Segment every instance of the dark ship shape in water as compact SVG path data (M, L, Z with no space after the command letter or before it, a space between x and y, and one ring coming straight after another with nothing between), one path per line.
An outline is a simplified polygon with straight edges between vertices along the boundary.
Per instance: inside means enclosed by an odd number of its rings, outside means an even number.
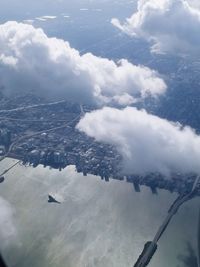
M57 201L53 196L49 194L48 197L48 203L54 203L61 204L61 202Z
M5 179L4 176L0 176L0 183L3 183Z

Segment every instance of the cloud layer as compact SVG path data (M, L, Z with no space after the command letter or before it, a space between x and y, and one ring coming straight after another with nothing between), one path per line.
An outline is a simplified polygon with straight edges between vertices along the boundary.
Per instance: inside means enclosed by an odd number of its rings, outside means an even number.
M152 44L151 51L157 53L166 53L168 52L172 53L191 54L189 55L200 53L200 6L196 4L196 0L191 1L187 0L138 0L138 6L136 12L122 24L118 19L112 19L112 23L121 30L131 35L143 38L150 42Z
M116 146L123 157L124 161L124 170L126 174L145 174L151 172L158 172L167 175L176 172L187 174L191 172L200 173L200 137L191 128L182 126L149 114L145 110L140 111L135 108L128 107L122 110L107 107L87 114L83 118L76 127L81 131L101 142L105 142Z
M136 66L124 59L116 63L106 58L101 58L89 53L82 55L76 50L70 47L69 43L56 38L48 38L45 34L42 29L37 29L30 25L14 22L8 22L0 26L0 88L4 88L5 91L16 92L32 90L44 95L63 98L64 97L74 101L84 102L96 104L100 104L117 103L126 105L149 95L156 96L165 92L166 85L156 72L146 67L140 66Z

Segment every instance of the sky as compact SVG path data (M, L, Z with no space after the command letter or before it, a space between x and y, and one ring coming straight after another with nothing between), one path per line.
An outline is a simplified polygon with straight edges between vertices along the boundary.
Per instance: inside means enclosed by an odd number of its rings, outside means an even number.
M122 18L126 16L127 14L131 14L130 8L134 7L136 1L123 0L113 1L96 0L92 1L88 0L74 0L73 2L69 1L55 0L44 0L40 1L38 0L34 1L26 0L1 0L1 9L0 13L1 17L1 21L6 21L12 19L17 19L32 18L37 16L50 15L58 15L66 13L70 13L69 15L81 14L77 11L87 11L83 9L87 9L92 10L100 13L100 10L104 10L101 14L102 18L108 17L115 14ZM121 8L123 5L123 9ZM89 16L91 17L91 13Z

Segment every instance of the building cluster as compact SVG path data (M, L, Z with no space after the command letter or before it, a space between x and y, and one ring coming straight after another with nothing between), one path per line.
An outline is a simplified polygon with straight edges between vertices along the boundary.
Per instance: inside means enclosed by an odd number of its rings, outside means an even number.
M176 192L180 194L186 194L190 192L193 186L193 184L197 176L193 174L189 174L184 176L181 174L175 173L169 177L164 177L164 176L160 174L153 173L145 176L133 175L125 176L127 182L132 183L136 192L140 192L140 186L143 185L148 186L151 190L153 194L157 194L157 189L164 189L170 191L171 193ZM200 195L200 188L197 188L197 194Z
M40 164L61 170L70 165L75 165L77 172L81 172L85 175L90 174L100 176L102 180L108 181L111 179L125 180L133 184L135 191L140 192L140 186L143 185L150 187L152 193L157 194L157 188L164 189L174 192L184 193L188 192L191 188L195 178L193 175L184 180L180 175L175 174L172 179L168 179L158 174L150 174L146 176L126 175L122 174L122 159L114 147L107 144L100 143L80 132L75 127L81 115L81 109L78 104L74 104L64 101L56 103L43 103L41 99L29 96L17 97L12 99L12 104L7 100L0 100L0 104L2 108L0 112L0 155L7 153L11 157L22 160L24 164L31 165L35 167ZM85 110L90 110L90 107L84 107Z

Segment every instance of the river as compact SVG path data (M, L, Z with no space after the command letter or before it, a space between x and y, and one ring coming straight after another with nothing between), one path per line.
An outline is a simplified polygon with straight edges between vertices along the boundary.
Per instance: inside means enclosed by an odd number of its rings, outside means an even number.
M165 217L168 209L172 202L177 196L161 189L157 195L153 195L148 188L142 187L141 193L134 192L132 185L123 181L112 180L108 184L97 177L90 175L86 177L76 172L74 167L70 166L61 172L40 166L35 168L18 165L5 176L5 182L0 185L0 247L3 255L7 262L9 267L99 267L131 267L141 252L146 241L151 240ZM197 197L183 205L172 221L159 242L157 251L149 266L154 267L181 267L185 266L196 267L192 263L192 258L189 248L191 245L191 252L196 250L199 201ZM0 172L14 163L14 159L7 159L0 163ZM63 204L48 204L48 194L54 195ZM184 265L184 261L192 264Z

